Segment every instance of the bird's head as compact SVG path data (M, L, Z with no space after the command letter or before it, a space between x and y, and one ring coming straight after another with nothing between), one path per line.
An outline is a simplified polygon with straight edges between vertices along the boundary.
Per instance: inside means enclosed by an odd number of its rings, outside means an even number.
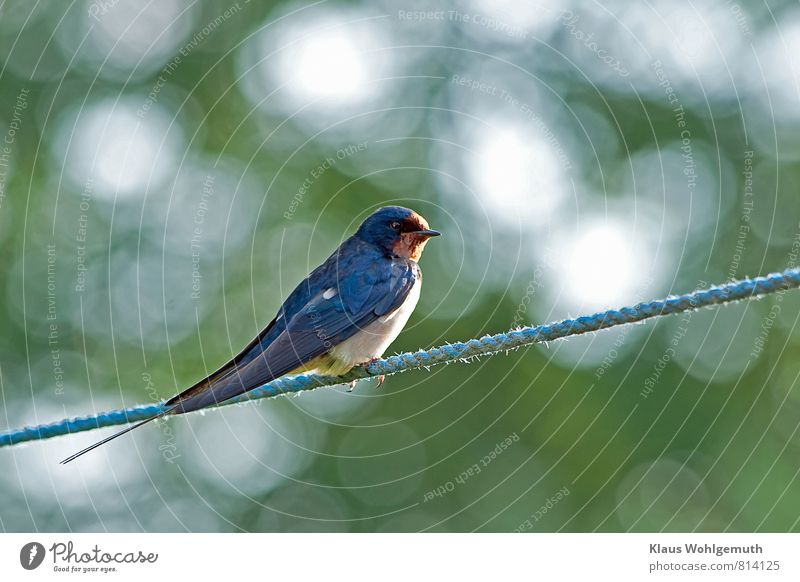
M400 206L387 206L379 209L369 216L361 225L355 235L365 241L376 245L396 255L418 261L423 249L429 238L439 236L439 232L430 229L426 220L414 211Z

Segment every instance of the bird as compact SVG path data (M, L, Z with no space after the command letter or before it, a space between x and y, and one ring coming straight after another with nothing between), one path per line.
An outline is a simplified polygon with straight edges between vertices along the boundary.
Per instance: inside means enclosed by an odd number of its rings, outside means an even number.
M64 459L60 464L65 464L114 439L160 417L183 414L216 405L254 389L282 376L311 371L336 376L344 374L356 366L379 359L406 325L419 300L422 280L422 274L418 262L428 241L442 233L430 228L428 222L417 212L401 206L383 206L367 217L352 236L346 239L320 266L315 269L289 294L275 316L241 352L213 373L168 400L162 412L112 435Z

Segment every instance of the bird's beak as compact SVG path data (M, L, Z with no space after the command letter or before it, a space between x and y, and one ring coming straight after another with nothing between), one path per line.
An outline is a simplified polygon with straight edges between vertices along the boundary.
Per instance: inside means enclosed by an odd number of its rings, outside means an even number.
M436 230L426 229L424 230L414 231L410 233L416 235L427 238L439 236L442 234Z

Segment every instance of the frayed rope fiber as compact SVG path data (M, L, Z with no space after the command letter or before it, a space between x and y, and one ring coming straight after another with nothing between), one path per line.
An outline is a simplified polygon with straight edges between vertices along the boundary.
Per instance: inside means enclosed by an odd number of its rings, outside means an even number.
M310 374L281 378L222 404L225 405L309 390L324 386L329 386L369 377L392 374L411 369L431 366L514 349L532 344L550 341L658 317L751 298L800 287L800 269L794 268L776 274L733 282L686 294L637 304L631 307L612 309L594 314L537 326L523 327L494 335L393 356L354 369L345 375L337 377ZM164 403L139 406L58 421L53 423L0 432L0 447L148 419L163 411Z

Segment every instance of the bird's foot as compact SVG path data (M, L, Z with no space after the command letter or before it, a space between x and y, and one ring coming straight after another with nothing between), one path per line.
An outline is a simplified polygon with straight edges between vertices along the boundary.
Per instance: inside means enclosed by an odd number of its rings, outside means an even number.
M382 374L378 376L377 377L377 381L378 380L376 388L380 388L383 384L385 380L385 376L386 375ZM381 358L377 357L373 358L372 358L367 362L367 366L377 361L381 360Z
M347 392L349 393L353 391L358 382L358 380L352 380L352 381L348 383L349 388L348 388Z

